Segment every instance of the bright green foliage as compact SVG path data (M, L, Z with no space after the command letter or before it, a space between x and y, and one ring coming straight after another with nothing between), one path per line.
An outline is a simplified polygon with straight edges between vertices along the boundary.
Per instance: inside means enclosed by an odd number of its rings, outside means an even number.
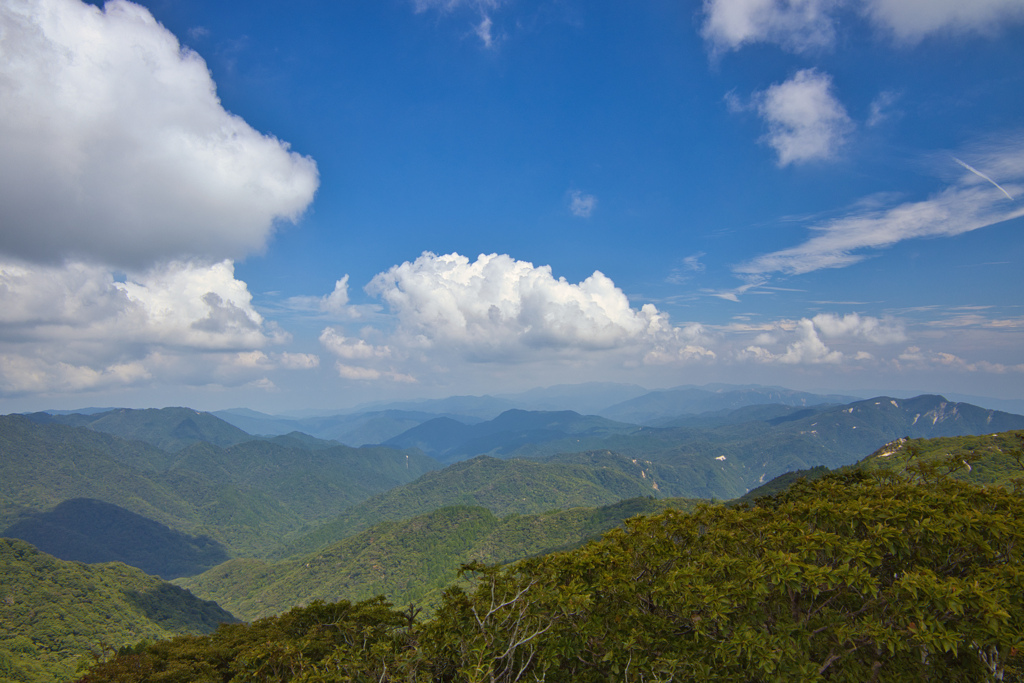
M485 508L465 506L447 507L400 522L387 521L312 554L272 564L250 559L233 559L199 576L179 581L197 595L214 600L244 620L266 617L314 600L365 599L381 594L398 604L416 602L432 607L444 587L457 579L460 565L470 562L506 563L543 553L577 546L622 523L624 519L638 514L660 511L674 503L675 507L693 505L688 501L639 498L600 508L579 508L536 515L513 515L500 520Z
M535 514L557 509L606 505L630 498L659 494L644 470L625 457L605 452L598 457L589 453L583 462L543 463L521 459L503 460L482 456L458 463L441 470L429 472L411 483L388 490L346 510L333 520L294 542L282 551L282 555L304 555L368 529L383 521L408 519L443 507L460 505L481 506L500 517L512 514Z
M432 620L416 624L414 608L403 614L381 602L317 604L247 626L222 627L213 637L180 639L128 651L96 669L85 681L447 681L463 683L546 680L554 682L627 681L947 681L1022 680L1020 651L1024 644L1024 498L1003 488L977 488L951 479L919 484L891 474L852 473L798 483L787 492L752 509L705 505L691 514L674 511L628 521L626 528L577 550L534 558L503 568L476 563L465 567L477 584L469 589L450 587Z
M258 621L249 626L231 625L223 626L210 636L201 638L184 636L168 641L124 649L113 659L94 668L80 683L136 682L193 683L296 681L312 682L397 680L390 677L399 669L417 665L414 647L414 611L405 616L379 599L353 604L346 601L330 604L318 602L282 615Z
M483 586L470 596L450 593L448 606L461 616L440 631L448 638L447 658L461 667L466 680L519 680L517 672L559 681L652 680L751 681L783 679L854 681L979 681L990 674L982 657L998 672L1024 642L1024 575L1021 571L1024 536L1024 501L1005 490L981 490L951 481L921 486L893 477L880 480L859 474L799 484L770 506L743 510L708 505L689 515L672 512L631 521L627 528L575 553L549 556L520 564L508 572L483 571Z
M234 621L232 616L213 603L200 600L188 592L122 564L86 565L58 560L21 541L0 538L0 681L46 681L68 680L82 660L92 664L94 655L144 639L166 638L179 633L208 633L221 622Z
M984 486L993 485L1013 486L1024 474L1024 431L1012 431L994 434L926 439L901 439L885 446L857 464L857 468L867 471L886 470L904 473L926 481L932 481L947 477Z

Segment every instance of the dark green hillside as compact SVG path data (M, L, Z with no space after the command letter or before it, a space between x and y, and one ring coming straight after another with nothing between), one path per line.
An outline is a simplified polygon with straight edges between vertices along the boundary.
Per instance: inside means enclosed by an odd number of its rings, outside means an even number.
M0 528L7 528L25 516L49 510L67 499L88 498L108 502L187 534L208 536L227 546L232 553L263 554L308 525L334 516L346 507L399 484L411 481L438 465L423 454L378 447L356 449L335 444L325 448L289 448L264 440L251 440L226 449L199 442L172 455L141 442L130 441L84 428L34 422L22 416L0 416Z
M440 460L446 454L470 438L472 426L449 417L436 417L418 425L388 440L384 444L399 448L415 448Z
M342 510L375 494L409 482L438 467L436 461L416 451L399 451L395 449L375 446L356 448L336 444L325 448L288 448L267 440L255 440L221 449L208 444L196 444L181 451L168 472L172 475L180 472L199 476L212 485L254 491L283 504L289 513L310 524L336 515Z
M203 442L225 447L253 439L251 435L210 414L186 408L165 408L161 409L118 409L86 416L78 414L66 415L52 415L40 412L27 417L45 423L54 423L84 427L130 440L142 441L168 452L176 452L194 443Z
M621 525L627 519L640 515L656 514L667 509L692 510L698 501L680 498L632 498L609 505L589 508L577 508L534 515L511 515L503 519L501 525L475 545L469 559L490 564L506 564L528 557L576 548L585 542L598 539L606 532Z
M92 498L109 502L174 528L186 529L195 523L194 507L182 499L175 489L160 478L158 472L170 462L169 455L144 443L127 441L86 429L53 424L41 425L19 415L0 416L0 494L7 503L6 514L0 523L5 528L18 520L19 513L43 511L71 498Z
M511 515L501 520L484 508L464 506L442 508L408 520L384 522L318 552L273 564L254 560L232 560L205 573L180 582L198 595L213 599L247 620L267 616L316 600L358 600L381 594L397 604L435 600L437 590L457 579L459 566L467 562L506 563L551 551L571 548L598 537L634 515L661 511L669 507L691 507L692 502L679 499L661 500L638 498L599 508L579 508L536 515Z
M228 559L224 546L209 538L189 536L112 504L90 499L70 499L45 512L32 514L1 532L0 536L24 540L44 552L63 560L89 563L122 562L165 580L198 574Z
M287 448L313 450L318 450L335 446L340 445L338 441L330 441L316 438L305 433L297 431L293 431L286 434L269 437L263 437L268 441Z
M280 503L259 492L211 483L203 474L184 470L166 471L172 456L141 442L132 442L90 430L53 424L37 424L21 416L0 416L0 496L4 517L0 522L5 529L30 515L48 510L69 499L87 498L105 501L187 534L210 536L235 551L255 552L275 546L277 539L302 527L304 521Z
M653 481L640 475L642 468L621 458L617 467L577 464L550 464L526 460L502 460L481 456L425 475L412 483L389 490L343 512L337 518L289 545L281 554L304 554L338 541L386 520L405 519L443 507L457 505L482 506L497 515L538 513L542 511L609 504L628 498L657 494Z
M539 459L543 462L554 465L584 465L608 470L621 471L632 477L637 477L652 489L652 493L660 497L676 497L706 499L727 498L743 491L744 472L735 460L719 460L715 457L679 457L669 464L643 459L644 453L637 453L638 457L630 457L607 450L597 451L562 453Z
M123 564L86 565L58 560L19 540L0 538L0 668L0 679L33 683L65 681L73 677L79 663L92 662L92 654L110 654L110 650L145 639L152 640L185 633L209 633L221 623L235 621L234 617L213 603L200 600L186 591Z

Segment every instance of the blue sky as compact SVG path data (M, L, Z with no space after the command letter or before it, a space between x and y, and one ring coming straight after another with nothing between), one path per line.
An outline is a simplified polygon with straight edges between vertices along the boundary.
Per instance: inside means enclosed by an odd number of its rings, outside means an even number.
M1024 399L1024 0L733 0L620 2L571 0L359 0L304 2L154 0L87 5L77 0L4 0L0 5L0 409L11 411L96 405L332 409L380 399L511 392L560 383L615 381L658 387L715 382L772 384L837 392L937 392Z

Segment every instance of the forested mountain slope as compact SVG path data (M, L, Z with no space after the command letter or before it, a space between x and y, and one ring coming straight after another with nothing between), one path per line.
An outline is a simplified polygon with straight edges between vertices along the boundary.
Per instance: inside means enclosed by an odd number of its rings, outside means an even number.
M510 514L532 514L551 510L605 505L636 496L659 496L656 481L644 474L643 467L624 457L608 454L605 462L545 463L522 459L504 460L481 456L427 474L413 482L384 492L346 510L331 521L284 547L279 554L305 554L367 529L383 521L408 519L440 508L459 505L480 506L500 517Z
M214 603L200 600L184 590L120 563L89 565L58 560L19 540L0 539L0 679L28 683L54 683L71 679L80 665L95 663L91 655L108 656L117 648L146 639L152 640L184 633L202 634L212 631L221 623L235 621L234 617Z
M26 416L40 423L55 423L79 427L85 427L95 431L111 434L127 440L143 441L168 452L175 452L195 443L203 442L221 446L229 446L253 439L252 435L208 413L180 407L157 409L118 409L86 415L76 413L64 414L35 413Z
M680 499L659 500L638 498L598 508L580 508L530 515L511 515L501 518L482 507L463 506L445 507L405 520L383 522L314 553L275 563L248 559L232 560L203 574L178 582L198 595L217 602L245 620L273 615L314 600L363 600L380 594L396 604L428 604L438 599L437 591L456 580L460 565L469 562L505 563L556 550L566 549L595 538L632 516L657 512L669 507L689 509L695 503Z
M301 443L291 448L265 440L252 440L225 448L199 441L172 454L138 441L129 441L82 427L37 423L20 415L0 416L0 530L29 515L44 512L69 499L87 498L108 502L187 534L211 536L234 553L258 554L270 551L287 537L320 520L330 519L348 506L396 485L409 482L438 465L423 454L378 447L359 449L338 445L314 448Z

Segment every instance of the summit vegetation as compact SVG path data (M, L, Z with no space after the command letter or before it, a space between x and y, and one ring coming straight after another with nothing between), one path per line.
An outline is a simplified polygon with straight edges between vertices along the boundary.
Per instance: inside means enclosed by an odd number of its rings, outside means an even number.
M81 683L128 681L572 681L973 681L1021 681L1024 638L1024 499L1002 487L977 487L948 478L915 481L894 473L855 473L804 481L750 508L703 504L691 513L672 511L628 521L625 527L579 549L525 560L503 567L474 562L462 568L472 584L447 588L433 617L418 620L417 609L399 610L379 598L361 602L317 603L247 625L223 626L210 636L188 637L125 649L81 678Z

